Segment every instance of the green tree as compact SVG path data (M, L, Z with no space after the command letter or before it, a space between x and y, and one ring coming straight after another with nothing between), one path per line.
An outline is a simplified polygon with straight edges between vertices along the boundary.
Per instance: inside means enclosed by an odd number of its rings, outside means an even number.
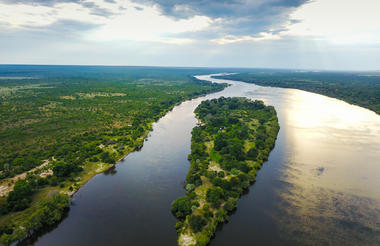
M172 203L171 210L174 215L179 219L184 219L187 215L191 214L192 210L192 204L189 199L188 197L184 196L182 197L180 197Z
M220 206L222 198L223 198L223 191L220 187L216 187L214 188L208 189L206 195L206 200L212 204L215 208Z
M100 158L103 162L111 164L115 163L116 159L108 152L107 151L103 152L100 156Z
M250 160L255 160L257 158L258 154L258 152L256 148L255 147L251 147L253 148L250 148L247 154L247 158Z
M202 218L204 217L197 215L192 215L190 216L189 216L188 220L191 228L195 233L200 232L207 223L205 219Z
M13 211L19 211L24 209L27 208L31 200L30 197L33 191L32 186L24 179L19 179L16 183L13 190L8 195L7 200L7 204L8 210Z

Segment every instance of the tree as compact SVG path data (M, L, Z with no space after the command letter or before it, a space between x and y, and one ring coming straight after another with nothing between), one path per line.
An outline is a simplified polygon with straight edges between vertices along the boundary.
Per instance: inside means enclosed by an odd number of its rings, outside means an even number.
M230 199L225 203L224 208L225 209L229 212L230 212L236 209L237 205L237 203L235 199Z
M254 147L252 147L252 149L251 147L247 153L247 155L248 159L253 160L255 160L257 158L258 154L258 152L256 148Z
M100 156L101 160L106 163L112 164L115 163L115 158L113 156L112 157L110 153L105 151L106 152L103 152Z
M31 185L26 180L22 179L21 179L16 182L16 183L13 190L8 194L7 201L7 206L8 210L13 211L19 211L24 209L28 207L30 202L31 202L30 195L32 194L33 190Z
M214 147L216 151L219 151L224 147L228 145L227 137L228 138L225 134L218 134L215 139L214 143Z
M220 206L222 197L223 197L223 190L219 187L215 187L217 188L212 188L208 190L207 191L206 196L206 200L212 204L215 208Z
M53 168L53 172L55 176L60 177L66 177L70 175L70 174L76 170L75 165L75 164L70 163L66 163L62 161L57 161L59 162L56 162Z
M192 205L190 201L187 196L184 196L180 197L172 203L171 212L179 219L184 219L187 215L191 214L192 210L192 208L191 210Z
M195 233L200 232L207 223L205 219L202 218L204 217L197 215L192 215L190 216L189 216L188 220L191 228Z

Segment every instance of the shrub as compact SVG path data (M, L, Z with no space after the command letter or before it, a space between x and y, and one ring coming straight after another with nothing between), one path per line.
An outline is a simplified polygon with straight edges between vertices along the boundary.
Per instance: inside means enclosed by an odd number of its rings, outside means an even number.
M7 206L8 210L13 211L18 211L23 210L28 207L30 202L31 202L30 195L31 195L33 191L32 187L29 182L23 179L19 179L16 183L13 190L8 194L7 201Z
M189 216L188 220L191 228L195 233L200 232L207 223L206 220L201 217L203 216L196 215L192 215L190 216Z
M73 172L79 171L82 168L77 167L74 163L66 163L61 161L57 161L53 167L53 172L55 176L60 177L67 177Z
M207 191L206 196L206 200L212 204L215 208L220 206L221 200L223 196L223 190L219 187L215 187L217 188L212 188L208 190Z
M228 211L229 212L230 212L236 209L237 205L237 203L235 199L230 199L225 203L224 208L224 209Z
M255 160L257 158L258 154L258 152L256 148L252 147L253 148L250 148L247 154L247 158L250 160Z
M115 163L116 159L108 152L104 152L100 155L100 159L104 162L110 164L111 164Z
M192 213L192 205L189 199L185 196L181 197L180 197L172 203L171 210L174 215L179 219L183 219L188 215Z

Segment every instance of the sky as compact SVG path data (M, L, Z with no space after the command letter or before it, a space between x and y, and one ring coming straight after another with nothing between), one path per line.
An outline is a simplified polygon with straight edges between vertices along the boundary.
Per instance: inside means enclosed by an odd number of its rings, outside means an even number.
M85 65L131 65L154 66L238 67L344 70L380 70L380 0L176 0L0 0L0 64L62 64Z

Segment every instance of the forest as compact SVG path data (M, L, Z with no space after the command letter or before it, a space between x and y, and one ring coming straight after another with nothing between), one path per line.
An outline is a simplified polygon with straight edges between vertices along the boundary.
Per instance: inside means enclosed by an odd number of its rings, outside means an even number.
M286 88L291 88L304 90L343 100L351 104L357 105L371 110L380 115L380 73L374 72L323 72L301 71L277 70L255 70L257 71L245 72L217 77L221 78L242 81L259 85Z
M179 245L191 245L206 246L215 232L218 224L225 222L236 208L238 199L243 193L255 180L256 174L268 157L275 143L279 129L278 121L275 109L271 106L265 106L262 101L254 101L244 98L222 98L204 101L196 108L195 113L199 121L198 125L192 129L191 152L189 156L190 166L185 182L186 195L175 200L172 204L171 211L178 220L176 227Z
M226 85L197 80L190 74L210 71L197 70L138 67L111 67L31 66L0 66L0 184L2 190L7 190L0 199L0 243L7 244L24 238L43 227L51 225L59 221L69 206L69 197L95 174L107 170L117 161L132 151L141 147L153 123L176 105L185 100L223 89Z

